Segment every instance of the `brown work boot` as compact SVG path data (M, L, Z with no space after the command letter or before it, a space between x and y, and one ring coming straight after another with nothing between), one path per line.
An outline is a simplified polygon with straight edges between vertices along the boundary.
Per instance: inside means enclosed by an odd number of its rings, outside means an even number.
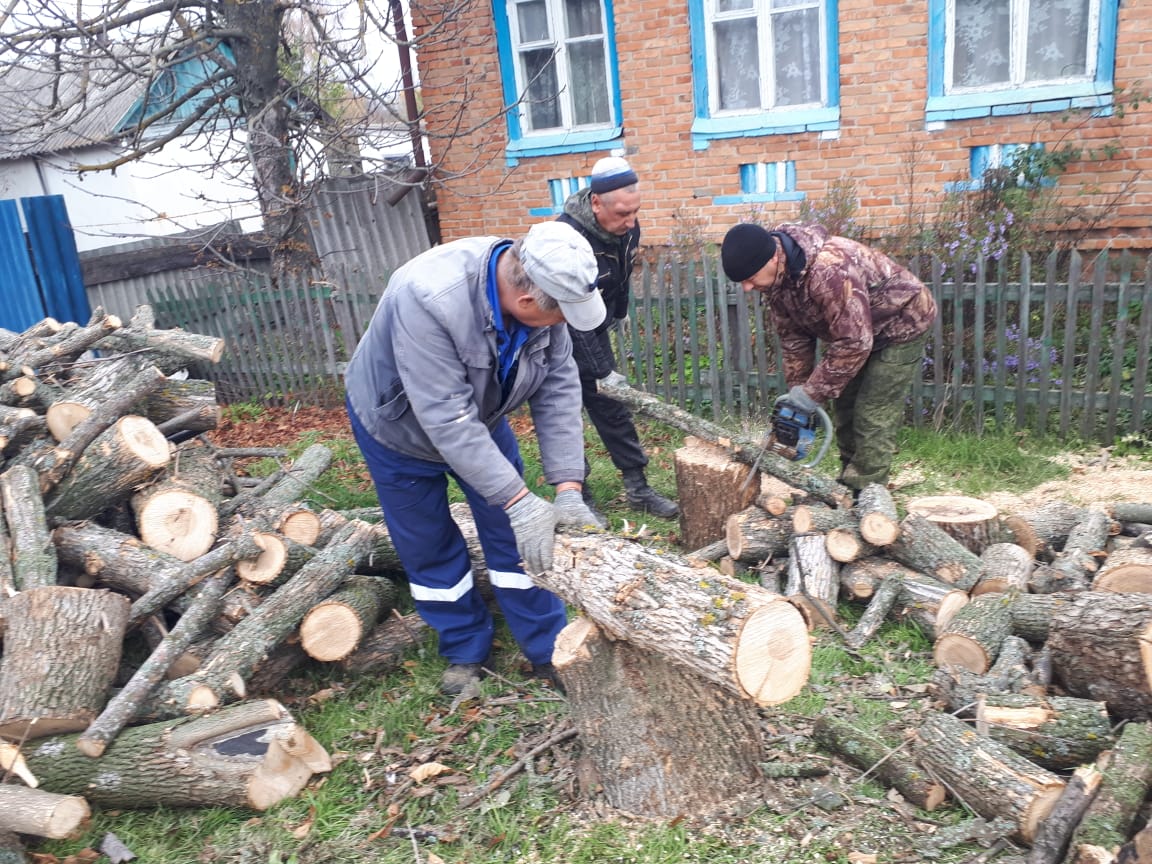
M477 686L483 677L483 663L469 663L467 664L452 664L447 667L442 675L440 688L442 693L446 695L458 695L467 687L474 682Z

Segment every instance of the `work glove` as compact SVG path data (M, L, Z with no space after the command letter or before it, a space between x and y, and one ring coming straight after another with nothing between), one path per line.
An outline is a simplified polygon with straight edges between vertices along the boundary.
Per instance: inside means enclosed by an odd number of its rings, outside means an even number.
M814 413L819 406L808 394L802 385L796 385L791 388L787 395L787 401L808 414Z
M558 526L584 528L592 526L602 529L607 527L587 505L583 499L582 494L579 490L567 489L556 493L554 504Z
M630 386L626 377L617 371L613 370L604 377L597 379L598 389L600 389L599 385L603 384L609 387L626 387Z
M552 504L530 492L506 509L516 541L517 548L524 562L526 572L536 574L549 570L552 564L557 513Z

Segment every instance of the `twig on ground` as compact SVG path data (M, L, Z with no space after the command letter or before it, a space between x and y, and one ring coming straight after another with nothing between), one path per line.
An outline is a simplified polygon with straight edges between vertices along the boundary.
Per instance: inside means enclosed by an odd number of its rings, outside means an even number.
M461 801L460 806L462 810L473 806L494 792L510 779L523 770L527 764L539 754L561 743L577 736L578 732L574 727L569 726L553 734L540 744L533 748L502 773L494 778L481 789Z

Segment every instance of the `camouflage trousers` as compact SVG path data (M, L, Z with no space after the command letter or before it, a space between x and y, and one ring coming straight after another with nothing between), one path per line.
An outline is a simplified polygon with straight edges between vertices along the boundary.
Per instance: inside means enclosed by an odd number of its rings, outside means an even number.
M871 483L888 483L892 459L896 451L897 437L906 413L906 399L913 376L920 368L925 336L911 342L891 345L872 353L866 363L833 403L835 436L843 468L839 480L851 488L859 490Z

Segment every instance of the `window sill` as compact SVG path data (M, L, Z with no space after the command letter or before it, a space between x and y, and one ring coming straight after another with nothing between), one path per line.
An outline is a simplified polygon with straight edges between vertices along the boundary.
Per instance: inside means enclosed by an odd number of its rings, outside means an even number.
M741 137L751 137L802 132L820 132L839 129L840 111L838 106L825 108L710 118L696 118L691 129L693 148L697 150L707 149L712 140Z
M731 195L714 196L712 200L714 204L724 205L781 202L792 202L805 200L806 192L791 192L765 193L754 193Z
M954 120L990 116L997 116L1062 111L1077 108L1097 109L1103 115L1110 114L1113 103L1113 87L1111 82L1084 82L1074 84L1024 88L1013 90L960 94L945 96L930 96L927 100L925 118L927 122Z
M520 138L508 144L505 151L507 166L512 167L517 165L520 159L601 150L609 150L623 147L622 126L616 126L611 128L589 131L569 132Z

